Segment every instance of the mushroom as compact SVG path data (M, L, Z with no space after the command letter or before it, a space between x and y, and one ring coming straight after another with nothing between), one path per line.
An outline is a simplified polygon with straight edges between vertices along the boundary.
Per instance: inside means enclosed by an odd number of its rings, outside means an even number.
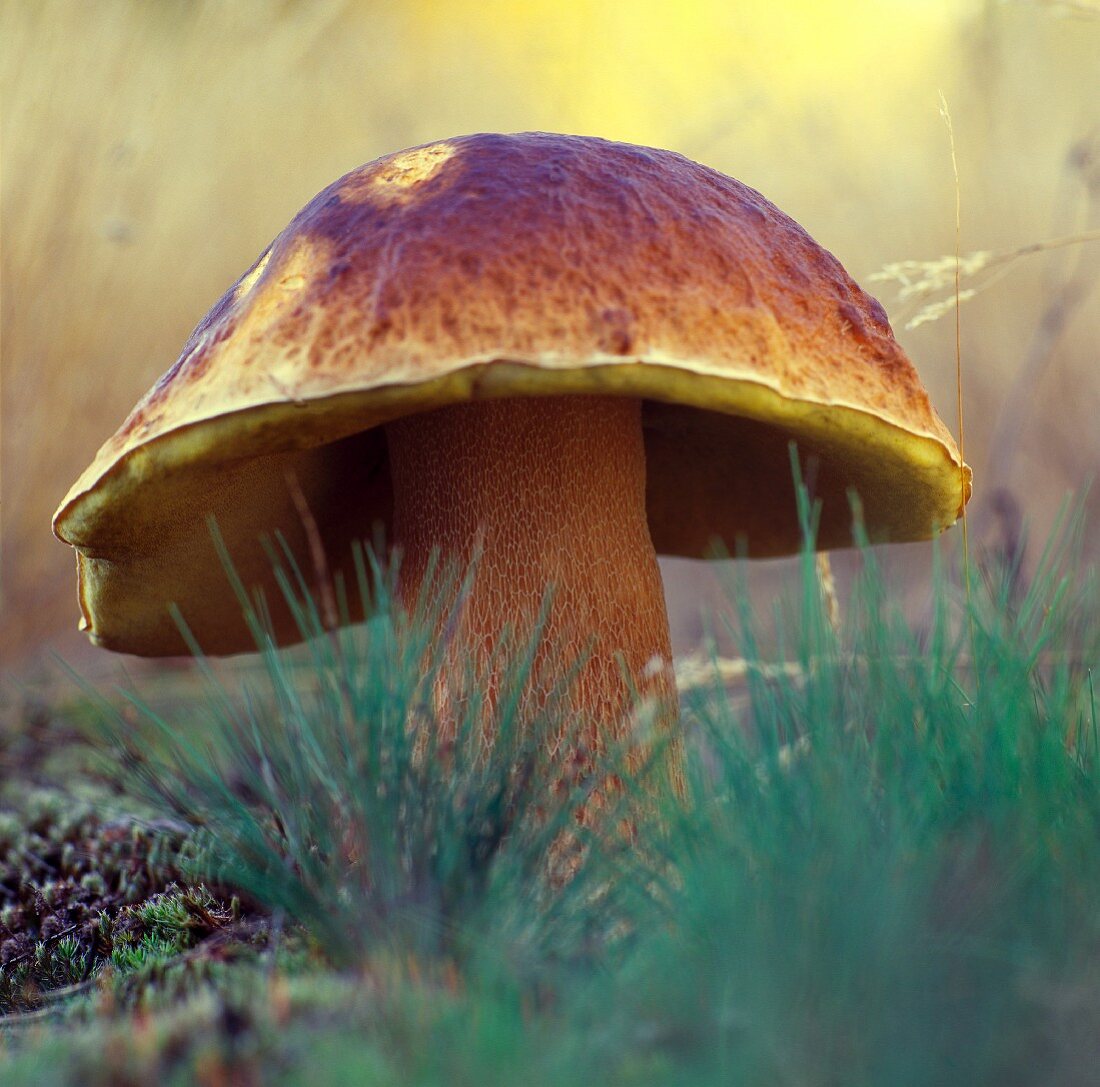
M214 587L219 564L206 527L212 513L245 583L265 589L278 642L299 638L259 539L277 528L303 557L309 541L286 478L298 480L332 570L348 569L352 544L381 524L402 549L401 593L419 592L433 547L460 560L481 552L463 623L463 648L476 658L509 627L530 626L549 583L554 597L544 639L550 653L589 654L571 696L594 749L624 734L633 687L656 696L675 717L669 631L656 554L704 557L716 539L741 543L752 557L789 553L801 544L787 446L795 440L822 505L819 548L852 543L848 489L858 491L871 540L925 540L955 521L970 494L970 473L876 302L794 221L742 183L672 152L584 137L530 133L462 136L388 155L347 174L314 197L198 325L177 361L142 400L66 496L54 519L54 533L77 549L82 626L98 646L141 655L179 654L186 647L166 604L174 602L207 653L234 653L253 647L235 600Z

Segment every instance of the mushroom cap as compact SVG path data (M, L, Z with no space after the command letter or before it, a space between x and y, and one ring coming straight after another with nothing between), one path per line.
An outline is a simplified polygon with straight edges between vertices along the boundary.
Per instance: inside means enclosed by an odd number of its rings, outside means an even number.
M308 567L309 548L294 491L305 497L333 570L348 570L352 543L389 523L392 503L383 422L475 398L595 394L643 398L649 524L657 553L703 557L718 539L755 557L790 553L800 546L788 448L793 439L814 494L824 502L818 546L830 549L852 543L849 488L858 492L871 540L925 540L955 521L970 494L970 473L889 326L885 313L801 227L750 187L673 152L585 137L527 133L469 135L390 154L344 175L309 202L195 329L176 363L156 383L73 486L54 517L54 533L77 549L83 627L98 645L147 656L186 651L166 603L175 602L207 653L239 652L255 647L232 593L223 590L208 523L213 514L244 582L262 588L280 641L298 640L260 538L278 531Z

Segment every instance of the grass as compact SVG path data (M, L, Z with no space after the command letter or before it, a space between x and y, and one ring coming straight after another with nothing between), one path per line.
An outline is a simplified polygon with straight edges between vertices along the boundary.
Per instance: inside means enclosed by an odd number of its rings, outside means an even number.
M329 630L292 561L280 578L303 630L311 635L302 656L283 654L268 639L261 614L238 582L240 601L262 648L262 669L235 700L206 668L209 693L200 727L182 730L136 697L129 699L139 718L106 723L112 759L130 768L129 781L146 799L205 827L196 840L202 876L234 887L307 926L333 962L348 965L380 951L431 957L460 954L469 929L492 932L498 941L538 915L546 925L569 924L561 898L580 895L588 883L583 872L566 896L549 893L543 877L554 864L568 864L575 809L585 801L586 788L550 790L545 783L566 779L569 744L552 744L559 731L554 701L528 715L520 707L532 668L537 638L512 661L494 707L487 711L471 675L454 741L438 742L434 696L446 664L447 615L426 600L409 616L396 604L390 575L358 552L359 591L372 615L366 625ZM486 724L496 741L487 751ZM561 942L557 932L538 939Z
M742 586L730 585L731 630L744 660L732 685L696 676L682 694L689 777L687 797L654 801L651 785L634 778L624 793L638 844L624 840L622 811L566 836L587 788L548 789L559 773L540 752L555 713L524 719L518 697L500 700L497 744L485 747L474 707L450 750L432 747L432 689L442 656L430 607L407 619L393 604L386 572L364 560L359 588L372 601L372 618L357 630L327 631L294 569L284 579L313 638L297 656L265 648L234 690L217 681L170 714L131 693L96 726L115 748L113 777L90 763L82 775L162 842L162 867L102 913L113 942L49 941L16 915L36 950L38 1010L4 1018L4 1083L493 1083L961 1085L1091 1083L1100 1017L1100 726L1095 675L1100 658L1095 575L1076 560L1082 525L1072 518L1031 571L984 555L968 601L941 554L930 620L918 627L904 617L870 551L834 626L808 552L800 582L767 623L750 612ZM8 806L9 839L84 841L99 801L72 817L26 795ZM773 628L784 668L760 651L763 627ZM573 878L555 872L563 841L572 841ZM531 659L521 654L512 671L514 694L524 686ZM87 699L68 713L88 718Z

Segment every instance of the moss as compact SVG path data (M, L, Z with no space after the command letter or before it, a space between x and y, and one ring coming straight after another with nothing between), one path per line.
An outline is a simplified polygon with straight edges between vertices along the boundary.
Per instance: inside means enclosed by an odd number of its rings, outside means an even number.
M169 962L211 936L241 926L242 942L253 943L258 914L243 917L239 900L218 899L206 887L189 885L185 870L193 848L190 826L161 816L135 798L125 795L97 772L98 756L77 725L87 710L80 702L51 712L38 701L7 709L0 723L0 761L8 772L0 792L0 1015L23 1014L58 1004L108 972L113 979Z

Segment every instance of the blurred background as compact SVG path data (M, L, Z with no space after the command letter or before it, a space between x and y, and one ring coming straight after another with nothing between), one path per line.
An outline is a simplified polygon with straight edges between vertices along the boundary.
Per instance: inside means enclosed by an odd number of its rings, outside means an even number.
M961 245L971 298L961 308L967 459L975 469L972 546L1018 547L1022 521L1040 543L1067 494L1083 490L1100 461L1100 28L1100 2L940 0L545 0L96 0L13 0L0 5L2 293L0 297L0 671L29 676L54 650L84 671L110 667L110 655L90 649L78 633L73 555L49 533L51 514L68 487L150 384L172 363L192 327L308 198L342 173L387 151L468 131L541 129L590 134L672 148L746 181L798 220L885 304L940 413L956 433L954 313L906 327L952 288L956 191L941 91L953 121L961 199ZM703 632L701 613L716 596L716 574L705 563L664 563L677 651L688 652ZM884 562L918 602L927 583L928 546L885 548ZM786 576L784 563L761 563L750 574L764 596ZM1091 558L1100 553L1100 494L1088 498ZM851 556L834 559L842 589ZM947 291L920 293L940 277ZM872 278L900 262L893 279Z

